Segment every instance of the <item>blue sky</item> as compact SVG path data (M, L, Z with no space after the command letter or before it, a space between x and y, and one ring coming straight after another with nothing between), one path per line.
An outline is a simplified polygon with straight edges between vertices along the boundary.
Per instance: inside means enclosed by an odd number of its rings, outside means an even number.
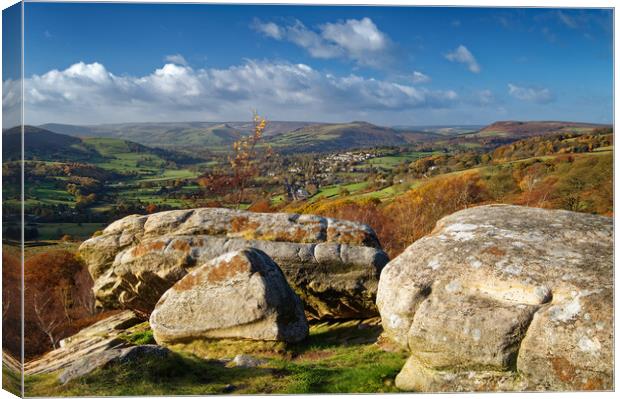
M610 10L381 7L261 6L106 4L25 4L26 122L103 123L134 121L247 120L254 108L272 120L348 121L363 120L385 125L420 124L484 124L499 120L568 120L612 122L612 14Z

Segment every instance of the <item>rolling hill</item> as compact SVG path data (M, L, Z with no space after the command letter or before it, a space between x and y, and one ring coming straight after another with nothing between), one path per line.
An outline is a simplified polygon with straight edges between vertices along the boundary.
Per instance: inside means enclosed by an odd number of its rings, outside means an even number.
M283 152L293 151L300 152L323 152L364 148L406 145L411 143L432 140L437 134L420 132L400 131L391 128L378 126L365 122L352 122L343 124L327 124L306 126L277 136L271 139L270 143L274 148Z
M520 121L498 121L476 132L469 135L475 137L498 137L519 139L536 136L542 136L563 133L582 133L591 131L597 128L608 128L612 126L608 125L573 122L551 121L530 121L526 122Z
M82 146L82 140L67 135L55 133L41 128L30 126L25 126L24 130L25 150L25 159L36 159L52 161L65 160L69 160L78 162L88 160L99 155L87 147ZM13 161L21 159L21 150L22 146L21 135L21 128L18 126L2 132L3 150L3 159L6 161Z
M101 137L118 138L128 140L152 147L190 147L203 146L213 150L229 146L241 136L250 134L254 125L250 122L172 122L170 123L131 123L92 125L83 126L49 123L40 127L58 133L79 137ZM270 121L264 133L265 137L272 137L307 126L316 124L308 122L290 122Z
M113 138L77 137L61 134L37 127L26 125L24 130L25 150L24 159L31 160L36 160L66 162L84 162L94 164L106 164L122 158L143 158L143 161L164 163L168 161L188 164L201 161L176 152L158 148L151 148L131 141ZM20 127L15 127L2 132L3 148L3 156L5 160L20 160L21 145L20 134Z

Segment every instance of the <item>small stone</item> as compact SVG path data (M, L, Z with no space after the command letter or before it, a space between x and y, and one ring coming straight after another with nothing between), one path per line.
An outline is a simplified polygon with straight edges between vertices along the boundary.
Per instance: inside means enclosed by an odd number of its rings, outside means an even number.
M248 355L242 354L235 356L231 363L238 367L245 367L249 368L258 367L261 365L266 363L266 361L259 359L253 357Z

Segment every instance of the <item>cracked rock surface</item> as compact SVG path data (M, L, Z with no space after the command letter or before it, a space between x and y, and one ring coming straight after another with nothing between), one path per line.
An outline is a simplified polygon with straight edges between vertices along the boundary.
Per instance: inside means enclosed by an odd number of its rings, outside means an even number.
M422 391L522 390L613 390L613 218L563 211L504 205L490 205L463 210L440 220L431 234L417 241L383 269L376 297L386 337L412 354L396 379L400 389Z
M105 308L128 308L149 314L163 293L190 271L225 253L250 247L263 251L279 265L290 285L303 301L305 310L309 316L320 319L357 318L371 317L377 314L375 300L379 273L388 260L371 228L362 224L316 216L279 213L265 214L219 208L202 208L161 212L150 215L132 215L112 223L101 234L86 241L80 246L79 253L86 263L95 283L94 290L99 305Z

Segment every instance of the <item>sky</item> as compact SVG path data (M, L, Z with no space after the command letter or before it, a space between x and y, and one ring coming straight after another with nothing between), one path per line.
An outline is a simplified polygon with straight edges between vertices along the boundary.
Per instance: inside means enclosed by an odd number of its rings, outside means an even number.
M599 9L378 7L203 5L195 4L25 3L25 119L27 124L58 123L87 124L158 121L230 121L249 120L254 109L269 120L341 122L361 120L383 125L422 125L485 124L500 120L564 120L608 123L612 121L613 81L612 11ZM17 81L4 77L5 88Z

